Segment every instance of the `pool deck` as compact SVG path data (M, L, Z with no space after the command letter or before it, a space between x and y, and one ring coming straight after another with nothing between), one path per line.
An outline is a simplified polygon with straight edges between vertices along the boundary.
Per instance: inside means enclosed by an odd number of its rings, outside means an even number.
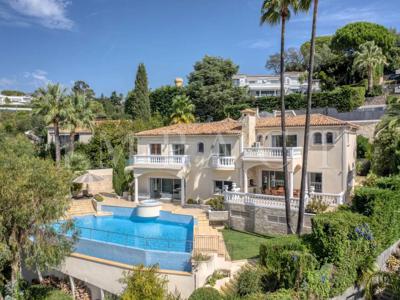
M194 217L197 222L194 227L194 253L218 253L219 256L226 256L227 253L223 239L222 233L210 225L206 211L199 208L183 208L178 204L170 202L162 202L162 210L177 214L190 215ZM67 214L70 217L77 215L88 215L92 214L100 216L105 215L100 212L96 212L92 205L91 200L73 200L71 207ZM124 207L136 207L136 203L120 198L104 196L104 201L100 204L105 205Z

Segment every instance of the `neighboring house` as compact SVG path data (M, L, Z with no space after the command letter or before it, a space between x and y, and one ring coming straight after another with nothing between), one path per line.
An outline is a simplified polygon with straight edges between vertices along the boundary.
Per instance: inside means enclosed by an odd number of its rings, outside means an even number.
M25 106L30 105L31 101L32 101L32 97L28 95L18 96L8 96L0 94L0 105L6 105L21 106Z
M279 116L259 117L256 111L249 109L243 111L240 121L228 119L217 122L173 125L137 133L137 154L132 157L129 168L134 172L135 202L142 198L162 198L180 200L182 205L189 199L207 199L226 190L233 192L228 195L244 198L250 203L272 199L283 199L282 144L280 125L281 120ZM354 183L356 156L356 133L358 126L346 121L314 113L311 118L311 140L309 153L308 182L309 189L332 204L342 204L345 195L352 189ZM289 187L292 198L299 197L302 162L302 148L305 116L286 116L289 178ZM239 188L242 193L238 193Z
M373 140L376 126L384 115L386 110L386 105L364 105L366 106L361 106L354 110L350 112L339 112L334 108L313 108L311 112L314 113L318 113L346 121L348 121L359 126L357 133L358 135L362 135L372 140ZM305 115L305 110L295 110L295 115ZM260 113L263 115L269 113Z
M239 74L234 76L233 77L233 81L236 86L243 87L247 87L251 95L256 97L271 96L276 96L280 95L280 75L253 75ZM304 73L300 72L287 72L284 79L285 81L285 94L298 93L302 93L306 92L307 88L307 82L305 77L304 79ZM314 79L312 87L314 91L320 91L319 81Z
M87 128L77 128L75 132L75 142L79 142L85 144L89 143L90 140L93 134L91 130ZM65 129L60 129L60 139L61 147L63 147L69 144L70 138L70 131ZM47 143L49 144L54 143L55 139L54 134L54 127L48 127L47 130Z

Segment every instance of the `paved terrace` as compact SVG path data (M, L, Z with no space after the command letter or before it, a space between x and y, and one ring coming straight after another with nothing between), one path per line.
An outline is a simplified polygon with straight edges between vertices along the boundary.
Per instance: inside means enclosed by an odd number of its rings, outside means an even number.
M225 246L222 235L223 234L210 225L207 214L204 210L197 208L184 208L177 204L168 202L164 203L162 201L162 210L171 212L175 214L181 214L193 216L197 222L194 227L194 254L201 253L218 253L218 255L223 256L228 255ZM67 213L68 217L87 215L91 215L91 214L99 216L110 215L100 212L96 212L90 200L72 200L72 205ZM124 207L137 207L134 202L103 195L104 201L100 204L105 205Z

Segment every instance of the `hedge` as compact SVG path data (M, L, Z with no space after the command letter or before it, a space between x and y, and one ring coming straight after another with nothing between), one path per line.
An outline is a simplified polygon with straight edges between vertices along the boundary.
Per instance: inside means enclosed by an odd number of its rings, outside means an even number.
M371 266L376 256L375 247L375 241L366 216L348 211L340 211L336 212L322 214L315 216L312 220L312 224L311 245L313 252L321 262L334 264L336 268L335 275L332 279L330 294L331 296L342 293L350 286L356 282L359 274Z
M365 103L365 88L360 86L351 86L347 85L336 88L332 91L326 92L313 93L312 98L312 106L315 108L321 108L330 107L335 108L340 112L352 111ZM270 97L263 97L257 98L251 106L256 107L263 111L271 111L280 109L280 97L268 96ZM285 103L286 109L294 109L292 110L303 109L306 107L306 95L302 94L290 94L285 96Z

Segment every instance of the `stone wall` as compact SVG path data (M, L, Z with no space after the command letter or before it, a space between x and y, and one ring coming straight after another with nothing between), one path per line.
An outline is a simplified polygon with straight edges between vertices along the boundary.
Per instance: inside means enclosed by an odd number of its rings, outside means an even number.
M287 232L286 223L285 210L281 209L266 207L257 207L252 205L230 204L225 204L226 208L229 212L229 221L228 223L231 228L236 230L252 232L265 235L272 234L284 234ZM311 232L311 222L312 214L305 214L304 219L304 232ZM291 216L292 218L292 228L296 229L298 212L292 210Z

